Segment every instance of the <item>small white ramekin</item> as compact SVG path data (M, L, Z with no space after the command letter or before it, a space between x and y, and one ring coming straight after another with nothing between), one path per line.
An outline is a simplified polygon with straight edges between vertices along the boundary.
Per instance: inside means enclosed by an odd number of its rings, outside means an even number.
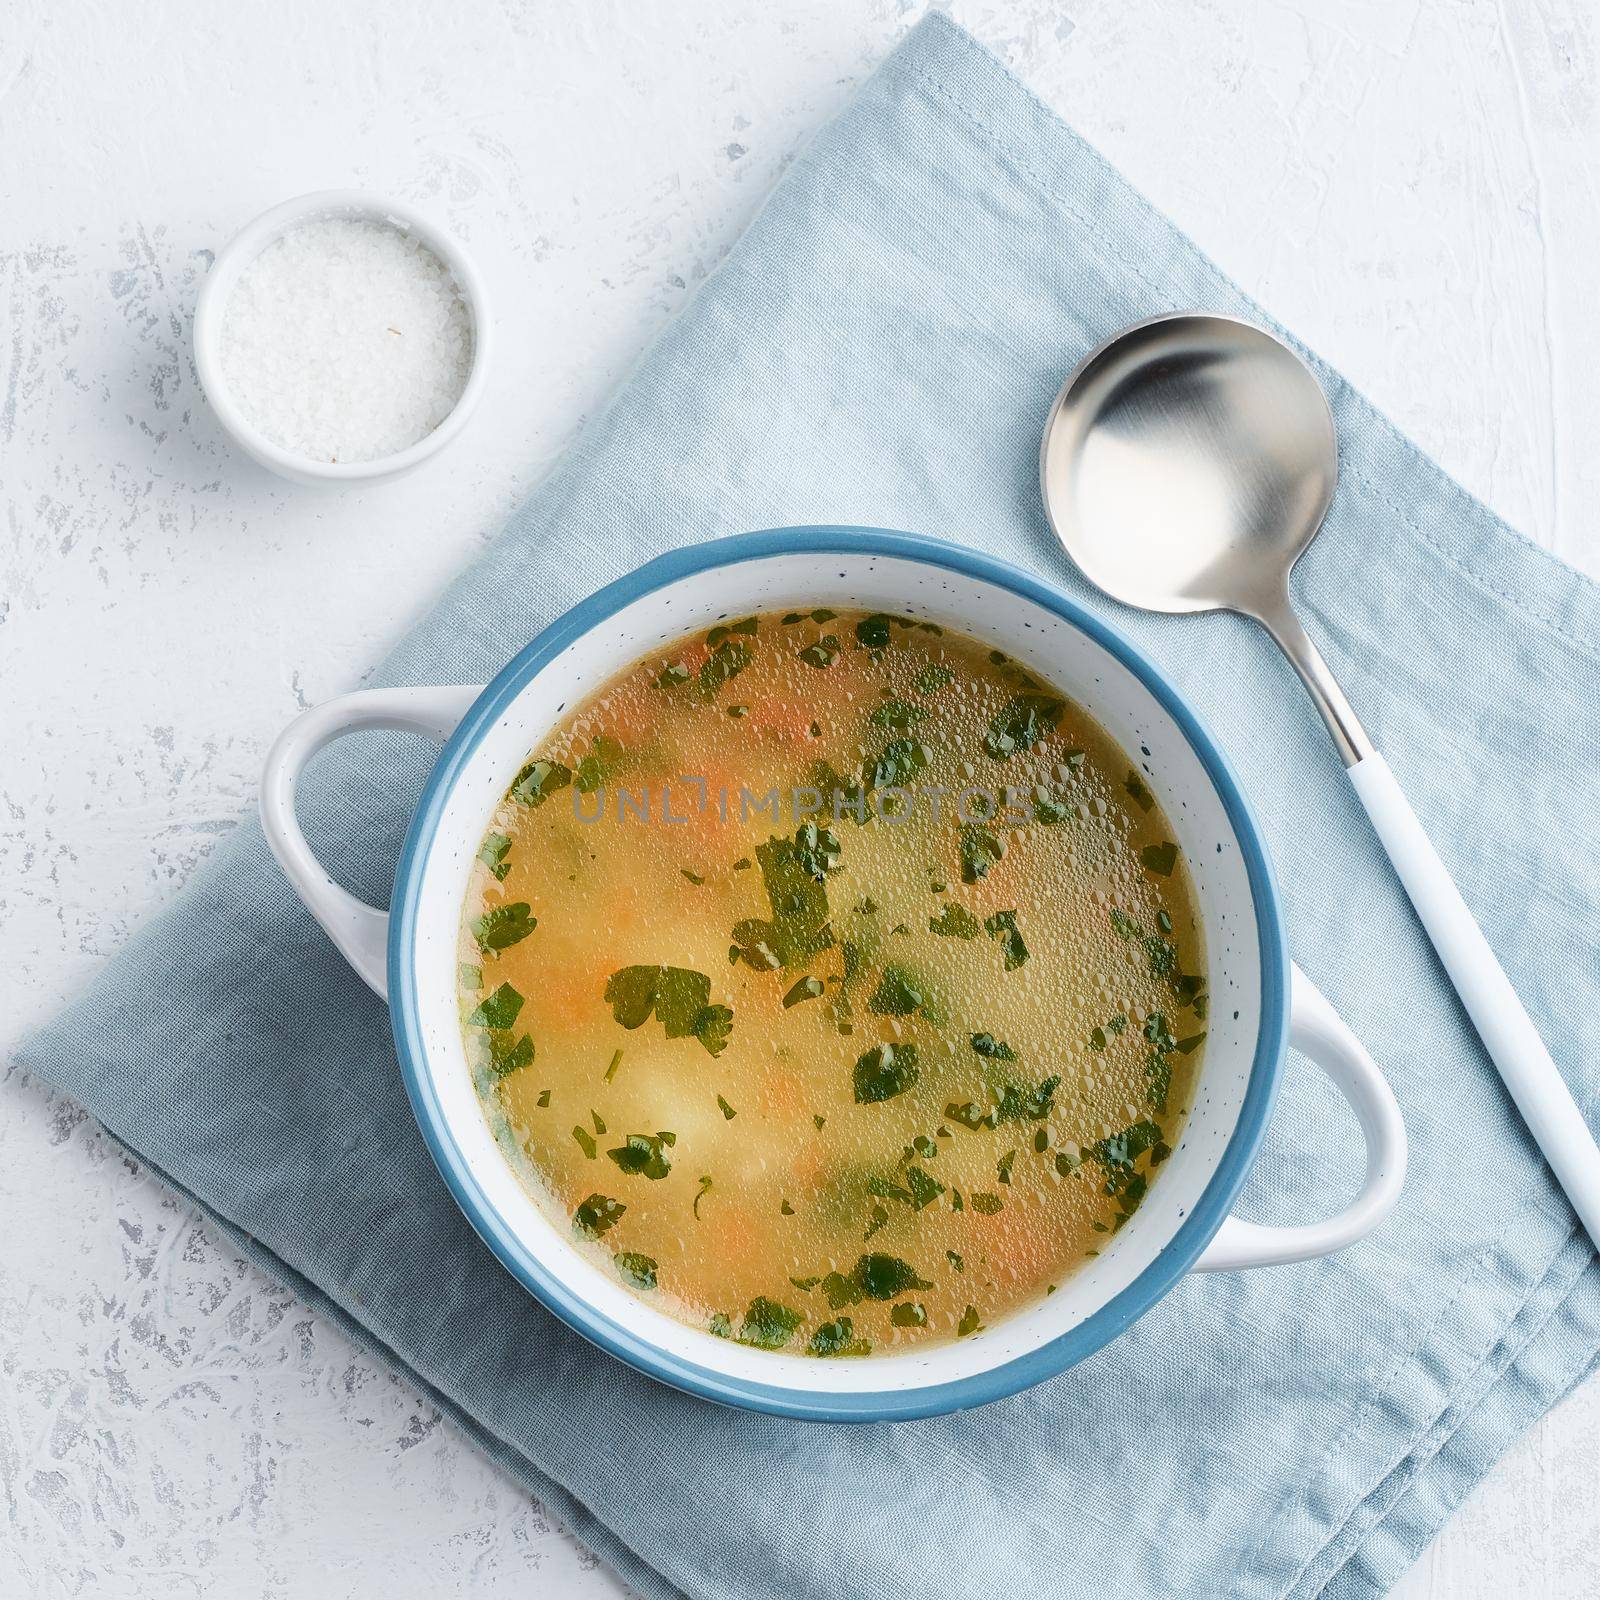
M486 293L480 275L456 240L409 206L388 197L355 190L325 190L290 199L256 217L219 251L201 289L194 321L195 356L200 383L225 432L255 461L284 477L307 484L370 483L407 474L460 434L485 387L491 349L491 324ZM444 262L467 307L473 339L472 361L466 385L451 411L435 429L407 449L386 457L361 462L323 462L286 449L270 440L244 416L221 371L221 340L228 299L241 274L267 246L303 222L331 217L347 217L389 223L420 240Z

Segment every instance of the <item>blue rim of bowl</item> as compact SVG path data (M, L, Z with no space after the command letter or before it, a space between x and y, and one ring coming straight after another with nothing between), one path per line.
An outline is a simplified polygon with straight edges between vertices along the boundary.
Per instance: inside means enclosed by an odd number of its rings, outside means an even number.
M1069 1369L1117 1336L1181 1280L1225 1220L1257 1153L1272 1111L1287 1046L1289 956L1276 885L1259 829L1228 760L1166 676L1128 640L1059 591L1002 561L942 540L892 530L838 526L801 526L741 534L665 553L579 602L524 647L488 685L446 743L422 791L397 867L389 927L388 978L392 1026L402 1074L424 1141L459 1207L501 1263L554 1314L597 1346L660 1381L705 1399L765 1413L818 1421L861 1422L909 1419L952 1412L1006 1397ZM1044 1345L991 1368L940 1384L873 1391L814 1391L752 1381L667 1353L639 1333L594 1309L537 1259L489 1200L460 1154L423 1065L425 1057L413 961L422 867L450 789L485 735L537 673L571 643L638 599L694 573L796 552L900 559L940 567L1008 590L1053 612L1103 647L1142 682L1187 737L1220 797L1246 866L1259 933L1263 1002L1257 1047L1237 1124L1205 1190L1174 1235L1136 1279L1075 1327Z

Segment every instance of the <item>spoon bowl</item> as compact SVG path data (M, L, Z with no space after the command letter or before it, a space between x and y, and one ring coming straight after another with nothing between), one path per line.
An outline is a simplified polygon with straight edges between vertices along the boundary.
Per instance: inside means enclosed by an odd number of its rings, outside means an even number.
M1281 605L1289 569L1314 537L1331 501L1337 479L1337 448L1332 415L1316 378L1286 346L1254 325L1219 315L1173 315L1140 323L1094 350L1067 380L1050 414L1040 455L1047 513L1055 531L1086 576L1110 596L1142 609L1180 614L1226 608L1259 617Z

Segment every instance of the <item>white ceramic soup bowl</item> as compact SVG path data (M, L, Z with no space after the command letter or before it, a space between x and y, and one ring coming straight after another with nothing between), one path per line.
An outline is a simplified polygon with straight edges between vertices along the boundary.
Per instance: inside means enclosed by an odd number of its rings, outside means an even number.
M390 1003L398 1059L420 1128L455 1199L504 1266L561 1318L598 1345L658 1379L711 1399L775 1413L827 1420L877 1420L934 1414L993 1400L1065 1370L1119 1334L1188 1272L1260 1267L1326 1255L1375 1228L1398 1196L1406 1159L1405 1133L1394 1097L1363 1047L1289 958L1273 877L1259 830L1223 754L1175 689L1138 650L1059 592L1003 563L941 541L869 529L802 528L744 535L667 554L583 601L523 649L487 687L385 689L352 694L303 714L274 745L263 781L262 810L267 836L302 899L360 975ZM914 616L961 630L993 645L1085 706L1135 760L1163 804L1193 872L1207 944L1210 998L1207 1048L1194 1103L1177 1146L1133 1218L1053 1295L966 1338L863 1359L831 1360L753 1349L683 1324L622 1287L584 1257L527 1193L497 1144L473 1086L458 1016L457 939L469 872L496 802L563 712L647 652L740 615L826 605ZM443 742L400 858L388 914L358 900L333 882L311 853L294 817L294 781L312 752L341 734L372 727L415 731ZM1272 1229L1228 1215L1262 1139L1291 1042L1328 1073L1355 1111L1366 1141L1367 1171L1357 1198L1329 1221Z

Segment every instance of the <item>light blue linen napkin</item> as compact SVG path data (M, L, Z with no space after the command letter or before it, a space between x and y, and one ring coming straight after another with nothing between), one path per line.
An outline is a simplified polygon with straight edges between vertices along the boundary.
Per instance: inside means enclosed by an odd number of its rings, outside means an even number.
M414 1130L382 1011L301 909L248 824L24 1057L212 1216L237 1247L399 1367L646 1594L782 1600L803 1596L1359 1596L1384 1590L1513 1437L1593 1368L1600 1350L1600 1273L1450 993L1300 691L1262 636L1230 618L1173 621L1111 612L1207 715L1246 781L1275 849L1295 953L1389 1072L1408 1117L1414 1160L1400 1209L1373 1239L1331 1261L1185 1282L1123 1338L1065 1377L971 1414L925 1422L834 1428L724 1411L639 1377L560 1326L502 1272L454 1209ZM1119 324L1171 307L1260 312L969 37L937 15L918 28L789 172L741 243L492 548L390 660L380 682L479 681L578 597L673 544L765 525L842 521L897 526L968 542L1027 566L1104 612L1054 548L1035 489L1038 429L1063 374ZM1594 839L1600 776L1600 592L1475 504L1324 367L1343 443L1344 475L1328 526L1297 576L1304 613L1461 883L1581 1101L1592 1106L1600 1064L1600 873ZM328 756L307 793L314 834L347 883L381 898L427 755L382 741ZM1330 1210L1356 1173L1358 1140L1315 1073L1294 1069L1242 1209L1257 1220L1304 1219Z

